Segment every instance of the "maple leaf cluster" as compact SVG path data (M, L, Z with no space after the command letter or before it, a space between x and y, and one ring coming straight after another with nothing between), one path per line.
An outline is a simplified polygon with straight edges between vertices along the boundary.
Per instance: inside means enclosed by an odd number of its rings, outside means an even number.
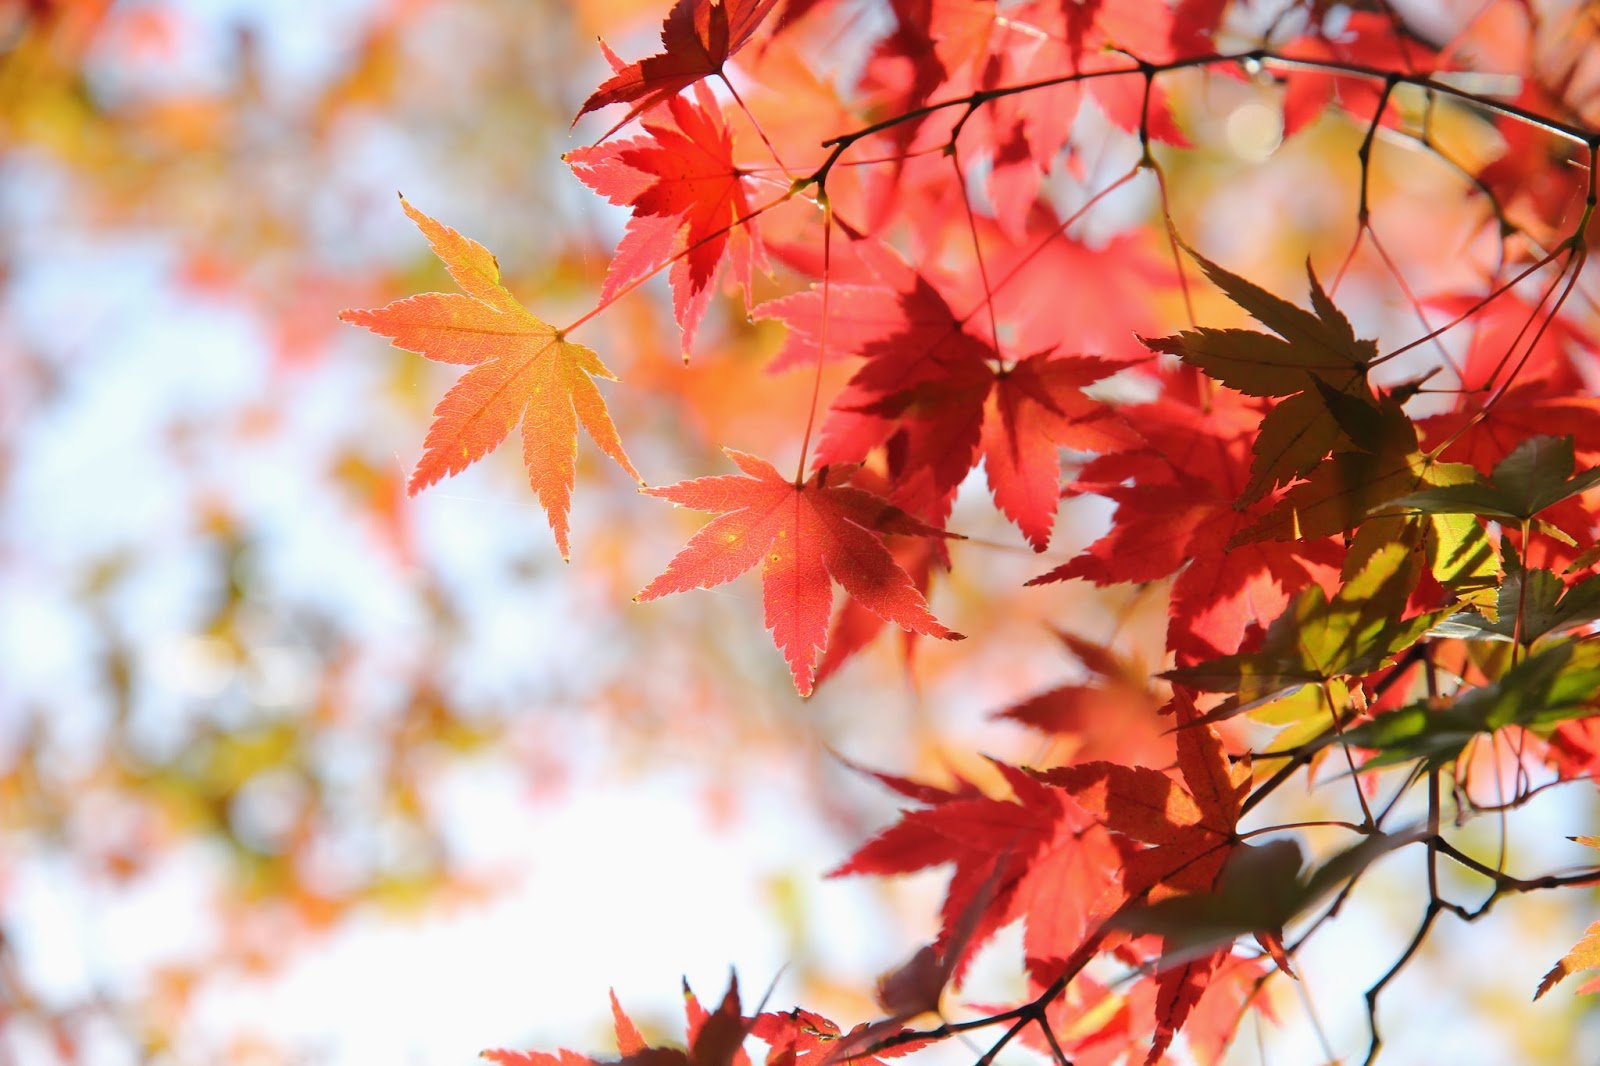
M1473 815L1475 753L1511 744L1519 783L1497 809L1524 803L1535 775L1566 782L1599 769L1600 620L1600 410L1595 339L1567 301L1586 262L1586 222L1541 245L1552 214L1496 208L1481 224L1501 249L1462 289L1415 296L1384 247L1368 198L1378 133L1438 152L1407 100L1466 99L1453 80L1500 23L1466 18L1448 48L1430 43L1399 19L1309 3L1252 30L1247 6L1214 0L1066 4L896 0L871 29L828 0L677 0L662 27L662 52L630 64L604 49L613 72L579 110L627 109L601 140L564 157L577 178L629 215L594 311L563 329L541 322L509 295L487 250L404 203L463 293L429 293L343 316L431 359L473 366L441 400L410 487L415 492L483 457L521 423L528 476L566 557L578 426L635 478L593 379L613 375L568 334L663 271L687 359L724 276L750 317L783 326L771 368L814 396L793 473L729 445L737 469L645 491L713 516L636 599L717 586L760 566L765 621L802 697L887 623L915 636L960 639L928 606L939 577L967 547L951 524L957 494L980 467L995 508L1035 553L1050 549L1062 496L1097 495L1114 506L1104 535L1028 583L1168 584L1167 670L1146 672L1109 648L1063 633L1090 676L997 713L1066 743L1052 766L996 764L990 788L875 776L916 805L833 872L886 875L951 865L940 935L879 989L889 1019L849 1037L806 1012L741 1017L736 990L710 1015L691 999L688 1052L650 1050L617 1011L622 1059L679 1057L703 1066L742 1063L746 1035L769 1042L769 1061L896 1052L914 1041L899 1025L930 1009L999 929L1021 921L1031 1000L988 1020L1021 1019L1061 1062L1160 1061L1180 1038L1193 1059L1214 1063L1274 972L1293 976L1291 926L1393 850L1418 844L1493 881L1492 897L1600 880L1600 872L1521 880L1450 841L1439 817L1441 774L1454 779L1462 821ZM1341 266L1306 267L1304 307L1188 246L1169 202L1170 163L1193 146L1179 89L1202 82L1276 93L1286 138L1308 136L1325 114L1362 134L1357 232ZM1353 845L1309 868L1298 841L1240 823L1302 769L1318 787L1353 786L1362 815ZM1361 335L1337 294L1363 248L1387 268L1424 327L1399 346ZM1080 123L1123 131L1138 160L1068 212L1049 186L1088 173ZM1079 223L1106 195L1138 180L1158 194L1160 221L1090 243ZM1374 774L1395 764L1432 797L1427 826L1400 826L1364 798ZM1485 133L1540 126L1594 148L1596 137L1532 100L1510 107L1476 98ZM859 65L828 80L796 72L839 25L863 34ZM1595 961L1593 931L1539 988ZM1452 163L1492 197L1496 163ZM1431 876L1428 916L1475 913L1441 896ZM545 1062L550 1056L493 1053L498 1062ZM849 376L825 391L831 363Z

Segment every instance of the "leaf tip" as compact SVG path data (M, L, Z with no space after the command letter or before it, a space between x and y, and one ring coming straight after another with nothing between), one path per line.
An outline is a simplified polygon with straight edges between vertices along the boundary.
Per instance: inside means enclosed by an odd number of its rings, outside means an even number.
M1544 975L1531 1000L1537 1001L1565 978L1570 972L1567 966L1567 960L1563 959Z

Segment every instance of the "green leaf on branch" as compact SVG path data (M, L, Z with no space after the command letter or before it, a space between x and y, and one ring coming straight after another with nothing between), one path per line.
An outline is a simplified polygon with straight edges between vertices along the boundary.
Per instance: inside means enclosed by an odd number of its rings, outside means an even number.
M1496 465L1488 480L1478 476L1468 483L1437 486L1389 501L1385 509L1407 509L1432 514L1470 514L1501 519L1527 521L1554 504L1600 485L1600 466L1575 474L1574 438L1541 436L1527 439Z
M1475 735L1490 733L1508 726L1519 726L1539 733L1565 721L1593 714L1600 699L1600 642L1567 640L1549 644L1509 669L1496 682L1465 691L1450 701L1420 701L1343 732L1343 739L1350 744L1379 751L1365 766L1375 768L1424 758L1430 770L1452 762Z
M1165 937L1161 966L1168 966L1222 949L1241 936L1254 934L1266 945L1281 945L1273 953L1282 967L1281 932L1284 926L1387 853L1422 838L1417 829L1391 834L1376 834L1343 851L1308 875L1303 875L1304 856L1298 841L1284 837L1261 845L1238 845L1225 863L1215 891L1177 896L1125 911L1112 919L1112 924L1135 934L1156 934Z
M1499 589L1493 617L1484 612L1464 612L1451 616L1434 629L1435 635L1455 638L1517 640L1527 647L1550 633L1600 619L1600 576L1593 576L1568 588L1552 570L1540 568L1529 570L1523 566L1509 538L1503 538L1502 555L1506 562L1505 578Z
M1298 594L1288 609L1270 625L1260 650L1234 654L1166 672L1161 676L1186 687L1208 691L1235 693L1235 697L1209 713L1205 720L1219 720L1274 700L1306 685L1319 684L1333 678L1370 673L1410 645L1440 619L1441 611L1403 619L1406 602L1421 573L1415 539L1391 542L1372 554L1360 571L1347 581L1330 601L1315 584Z

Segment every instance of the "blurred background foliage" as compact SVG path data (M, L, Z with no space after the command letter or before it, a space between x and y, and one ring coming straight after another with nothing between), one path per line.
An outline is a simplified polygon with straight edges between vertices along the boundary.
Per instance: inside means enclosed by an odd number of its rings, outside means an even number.
M403 487L429 409L451 375L337 324L335 312L450 283L396 208L396 189L497 251L512 288L548 316L581 312L595 294L619 226L561 165L571 115L604 66L593 39L602 29L618 48L647 47L660 15L652 4L362 1L321 4L0 2L0 1006L0 1062L212 1061L244 1055L312 1062L341 1050L288 1037L266 1013L203 1007L206 991L274 977L357 922L409 921L517 891L517 870L453 818L445 796L466 778L513 779L516 803L559 807L579 789L636 788L641 777L677 774L710 825L737 823L753 787L775 773L838 839L768 871L764 893L787 914L791 979L823 987L803 890L887 809L862 789L841 798L829 747L925 745L892 761L931 766L942 741L928 710L905 693L891 648L859 690L800 706L750 614L753 590L644 608L628 602L694 521L661 511L585 454L576 562L563 566L516 465L503 457L414 502ZM629 379L612 408L657 484L709 467L722 440L759 450L793 433L770 410L793 390L760 370L778 337L729 310L696 366L682 368L664 306L638 299L607 315L585 338ZM568 854L559 864L581 882L587 858ZM736 953L703 929L722 968ZM523 1036L517 1028L469 1037L480 1044Z
M959 649L920 646L908 676L898 641L885 638L802 705L759 625L759 596L751 582L642 607L628 602L697 523L652 501L583 449L572 565L562 565L514 458L502 455L412 501L403 491L431 406L453 374L337 324L335 312L450 284L397 208L395 192L497 252L511 289L551 322L591 307L621 222L572 178L558 157L605 127L567 124L604 69L595 34L629 57L649 50L663 10L653 2L363 0L283 6L267 0L0 0L0 1062L346 1062L398 1050L398 1061L462 1061L487 1044L603 1043L604 984L572 977L593 969L629 993L630 967L648 952L615 914L565 912L543 886L560 877L600 900L605 863L574 846L651 856L622 879L663 953L684 945L665 930L696 895L714 916L735 897L761 905L766 941L741 942L736 921L678 930L714 962L672 960L713 987L732 960L755 991L787 960L782 995L848 1023L871 1015L870 980L930 933L938 880L834 889L816 878L883 823L891 808L832 755L927 778L989 777L977 753L1047 760L1051 743L988 714L1083 672L1047 625L1119 645L1136 679L1161 647L1165 603L1149 590L1019 586L1094 538L1106 508L1076 499L1047 559L1033 557L978 499L953 524L975 538L934 605L975 638ZM625 380L606 394L632 454L653 485L721 469L720 444L767 454L793 448L804 415L792 381L762 371L782 337L731 301L716 308L691 366L684 367L660 290L604 314L583 336ZM1350 246L1356 129L1331 120L1274 154L1192 153L1174 164L1183 231L1227 230L1265 201L1284 204L1250 266L1292 292L1308 251L1322 261ZM305 959L347 949L380 970L397 924L409 973L379 975L522 1011L490 1021L457 1006L372 1002L345 985L320 1014L268 990L306 977ZM1411 221L1401 269L1437 269L1455 219L1416 173L1393 167L1375 177L1374 213ZM470 934L505 955L448 975L461 953L428 938L510 905L531 922L587 929L593 959L541 957L496 927ZM1476 992L1457 971L1467 1003L1527 1049L1571 1047L1582 1004L1565 1000L1529 1022L1497 979ZM1510 937L1544 969L1586 922L1543 897L1505 908ZM621 797L591 829L545 837L541 812L591 808L594 795ZM752 861L725 869L683 840L715 829ZM648 968L636 994L669 1020L673 985ZM1194 107L1196 142L1227 144L1227 120ZM651 803L683 821L653 848ZM747 896L718 894L730 868L755 886ZM474 1035L426 1036L451 1014ZM1117 205L1124 220L1149 217L1148 197ZM1367 312L1375 329L1404 316L1393 307ZM581 1016L555 997L562 983L585 1005ZM362 1026L387 1028L382 1043L349 1035ZM1131 146L1108 128L1111 156Z

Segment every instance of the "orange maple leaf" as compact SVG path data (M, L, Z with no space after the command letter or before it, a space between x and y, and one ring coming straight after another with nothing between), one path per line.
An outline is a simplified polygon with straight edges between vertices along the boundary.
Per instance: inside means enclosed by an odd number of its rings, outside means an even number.
M713 476L645 490L648 494L720 516L701 529L660 575L634 598L638 603L671 593L720 585L762 563L765 622L790 667L799 695L808 696L813 689L817 658L825 646L832 603L831 577L863 606L906 630L946 639L963 639L936 621L909 575L896 562L880 536L886 533L929 536L945 535L869 492L844 485L855 466L824 468L800 485L785 477L763 459L726 448L725 453L745 474Z
M1543 977L1537 988L1533 998L1537 1000L1570 975L1585 970L1600 967L1600 921L1596 921L1589 926L1584 935ZM1600 849L1600 837L1581 836L1570 839L1589 847ZM1600 979L1592 979L1578 989L1578 993L1592 993L1600 991Z
M625 453L593 377L615 378L591 349L575 343L525 309L501 283L497 260L482 245L416 210L402 197L400 203L465 293L423 293L371 310L345 310L338 317L391 339L395 346L437 361L474 366L440 399L421 459L407 485L411 494L463 469L497 447L520 422L523 428L523 456L532 488L544 508L562 558L569 558L568 515L576 473L577 428L580 421L597 445L635 479L643 483Z

